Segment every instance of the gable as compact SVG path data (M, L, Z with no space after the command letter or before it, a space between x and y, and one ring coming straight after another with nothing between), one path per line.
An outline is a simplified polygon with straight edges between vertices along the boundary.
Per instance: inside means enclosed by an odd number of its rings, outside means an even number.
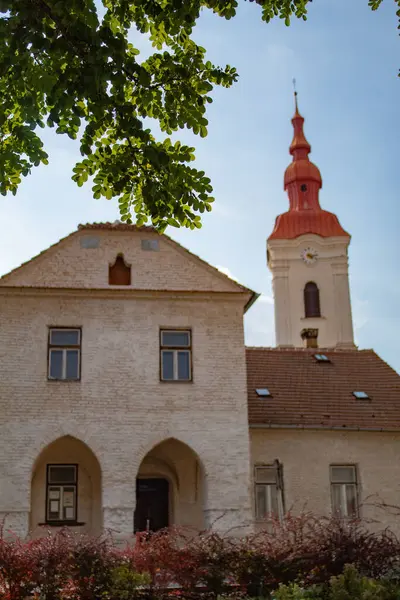
M240 285L185 249L166 235L160 235L151 227L138 228L132 225L106 224L80 225L78 230L0 279L0 286L21 286L55 288L75 288L98 289L120 287L142 290L236 292L254 294L251 290ZM111 281L129 281L129 277L121 278L124 265L130 269L130 285L109 285L110 270L115 273L115 269L120 270L116 280L111 274Z

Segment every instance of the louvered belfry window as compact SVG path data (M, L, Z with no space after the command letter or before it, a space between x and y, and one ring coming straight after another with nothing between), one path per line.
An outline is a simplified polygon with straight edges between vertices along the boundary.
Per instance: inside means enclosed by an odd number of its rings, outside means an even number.
M321 317L320 304L320 299L318 286L313 282L309 282L305 285L304 292L304 298L305 316L306 318L313 317Z

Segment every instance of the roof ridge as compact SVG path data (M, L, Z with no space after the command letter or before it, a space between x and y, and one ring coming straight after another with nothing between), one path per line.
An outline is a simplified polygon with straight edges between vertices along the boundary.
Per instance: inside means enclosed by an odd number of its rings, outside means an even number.
M319 353L323 352L328 353L367 353L371 352L375 354L377 353L372 349L346 348L338 348L320 347L314 348L298 347L294 347L252 346L247 346L246 344L245 349L248 350L259 350L263 351L286 352L292 352Z

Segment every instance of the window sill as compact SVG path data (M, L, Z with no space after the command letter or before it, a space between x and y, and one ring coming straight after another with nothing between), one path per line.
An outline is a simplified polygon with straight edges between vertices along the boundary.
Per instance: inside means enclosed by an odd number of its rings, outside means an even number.
M321 315L319 316L302 317L301 318L302 321L306 321L314 319L321 319L326 320L326 317L325 317Z
M160 383L164 383L181 384L189 384L193 383L193 379L186 380L182 379L160 379Z
M47 380L49 382L54 382L71 383L78 383L82 380L80 379L59 379L48 377Z
M65 526L74 527L84 526L87 524L83 522L73 521L48 521L46 522L38 523L39 526L60 527L67 527Z

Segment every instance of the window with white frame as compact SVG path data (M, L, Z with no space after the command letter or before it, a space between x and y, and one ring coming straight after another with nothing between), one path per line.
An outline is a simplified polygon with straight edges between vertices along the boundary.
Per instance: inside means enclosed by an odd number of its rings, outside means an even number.
M47 479L46 522L76 522L77 518L77 465L48 464L47 467Z
M358 493L357 470L356 465L330 465L331 496L332 500L332 512L338 516L347 518L358 517Z
M191 330L161 330L160 335L160 355L161 381L191 381L192 377L191 354Z
M283 517L284 508L283 495L283 475L281 463L277 461L271 465L255 466L255 495L256 519L260 520L269 517L276 517L280 519Z
M49 335L48 370L48 375L49 379L62 380L80 380L81 330L77 328L50 328Z

